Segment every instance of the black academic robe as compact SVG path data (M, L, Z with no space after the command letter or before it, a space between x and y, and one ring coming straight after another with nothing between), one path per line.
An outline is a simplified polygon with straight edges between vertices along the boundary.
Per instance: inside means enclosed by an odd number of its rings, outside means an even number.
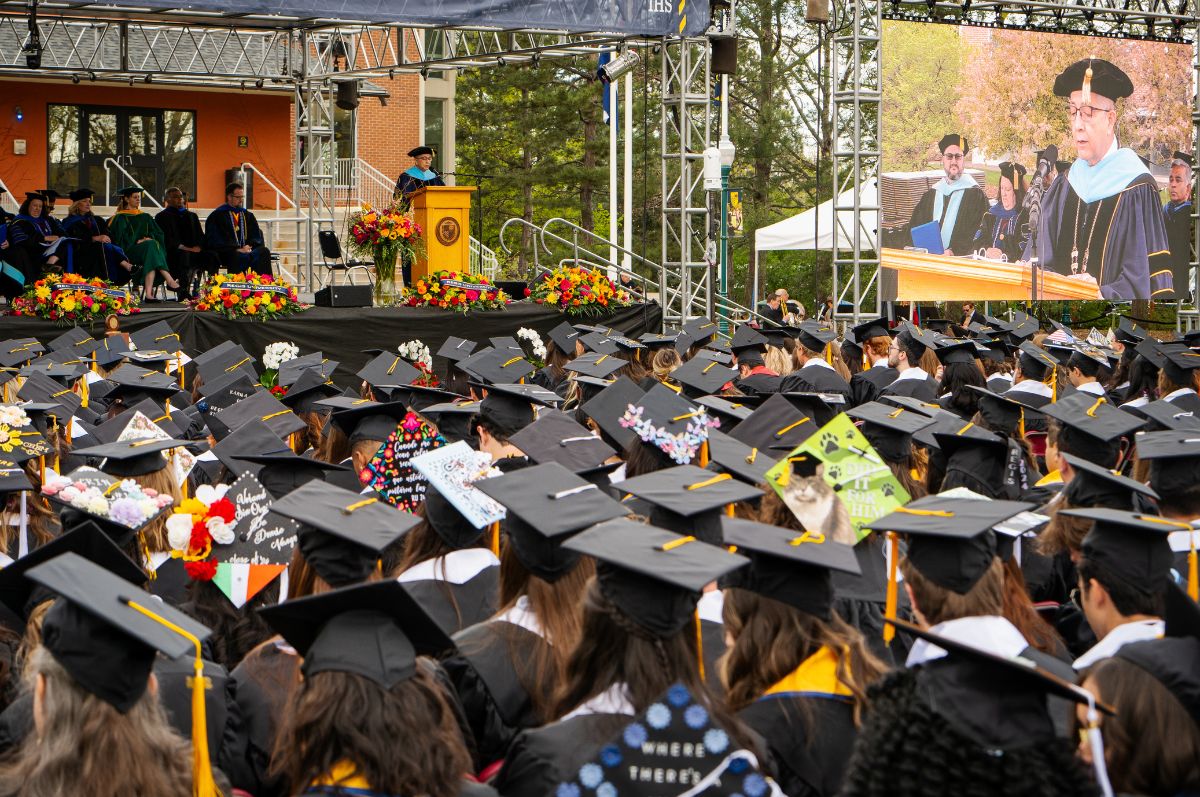
M524 729L538 727L542 722L523 683L519 668L521 664L530 661L535 651L548 644L538 634L509 622L493 620L470 627L455 635L456 652L440 662L463 710L476 753L475 772L481 772L504 758L517 735Z
M836 371L831 368L818 365L812 365L798 369L783 377L780 384L779 392L816 392L842 395L847 403L851 400L851 393L850 384Z
M365 790L361 788L338 790L333 787L310 787L310 789L301 793L301 797L397 797L394 795L372 790ZM457 797L498 797L498 793L493 788L486 784L470 781L464 778L461 782L457 791Z
M467 578L460 578L456 572L456 563L462 560L464 554L468 556L479 553L478 549L465 549L451 553L439 561L419 564L397 578L405 588L439 624L449 636L493 617L496 611L499 588L499 564L488 565Z
M24 273L26 284L41 278L46 260L44 243L47 235L53 235L51 226L44 219L35 219L26 215L18 215L7 224L6 236L9 246L4 250L4 260L21 269Z
M945 467L945 474L940 491L944 491L959 487L965 487L975 492L993 499L1012 500L1019 498L1020 492L1012 495L1005 495L1004 481L1007 464L1007 448L999 445L973 445L956 449L950 454ZM1030 482L1036 482L1038 475L1030 473Z
M189 272L200 271L206 274L213 274L217 272L218 261L214 253L207 251L196 253L180 250L179 246L196 247L204 247L206 243L205 235L197 214L185 208L165 208L155 216L155 221L163 230L165 251L172 276L181 281L185 280Z
M1174 406L1181 412L1190 412L1194 414L1200 414L1200 395L1194 391L1190 391L1166 400Z
M293 689L300 679L300 659L279 640L271 640L251 651L232 672L239 714L243 718L241 747L244 751L244 761L236 771L229 772L232 785L258 797L285 797L287 791L283 779L270 774L270 763L279 724Z
M782 377L773 374L759 373L733 380L733 385L747 395L768 395L772 393L779 392L782 381Z
M266 246L262 232L253 213L242 207L235 208L225 204L211 212L205 222L205 240L207 248L216 253L222 267L232 273L240 272L251 269L261 274L272 274L270 250ZM250 253L241 253L236 250L245 245L252 247Z
M997 212L998 204L983 215L972 245L973 250L996 248L1011 262L1021 259L1028 239L1028 213L1021 208L1006 214L1002 209Z
M415 167L411 167L399 176L394 191L395 196L407 195L427 186L445 186L445 182L440 174L433 172L434 176L432 179L423 179L414 173Z
M887 366L870 367L852 375L849 383L851 392L850 404L855 407L877 400L883 390L894 381L899 372L894 368Z
M986 194L977 185L964 189L964 196L960 202L948 248L957 256L966 256L972 252L974 239L984 214L989 206ZM931 187L921 197L910 218L909 229L934 221L943 222L949 206L949 199L943 202L942 218L934 219L933 213L936 191Z
M1020 387L1022 383L1018 382L1001 394L1009 398L1030 406L1039 408L1051 404L1051 397L1037 393L1028 392ZM1047 422L1046 417L1043 413L1025 409L1024 416L1026 431L1036 431L1043 432L1047 431Z
M1172 275L1174 295L1169 298L1186 300L1192 291L1189 276L1193 238L1191 225L1194 209L1192 201L1177 202L1168 202L1163 209L1163 216L1166 229L1169 252L1168 261Z
M67 216L62 225L65 234L79 240L74 246L74 272L86 278L98 278L116 281L116 269L121 269L120 262L129 260L124 251L114 243L93 242L93 237L110 235L106 220L90 212L85 214ZM129 275L126 271L126 282Z
M1110 300L1163 298L1173 295L1168 241L1156 181L1147 173L1143 173L1114 195L1085 204L1080 199L1067 178L1056 180L1043 199L1038 241L1042 263L1061 274L1071 274L1073 270L1072 251L1078 251L1076 267L1096 279L1103 298ZM1033 257L1032 247L1027 247L1024 260Z
M155 570L155 578L147 582L148 591L174 607L178 607L188 601L188 585L192 582L184 567L183 559L172 558L167 560Z
M503 797L551 797L559 784L573 779L581 766L595 758L600 748L611 740L631 720L628 715L596 713L580 715L522 732L514 741L501 769L493 784Z
M1012 387L1013 381L1010 376L998 374L994 374L986 380L986 388L996 393L1002 394Z
M881 397L891 395L912 397L927 403L934 403L937 398L938 383L934 378L926 374L924 379L898 379L894 381L880 392Z
M841 618L861 632L873 653L892 666L903 664L911 642L906 634L898 633L889 645L884 643L883 636L888 570L883 538L873 533L854 545L854 551L861 573L857 575L833 571L834 610ZM897 615L903 619L909 619L911 615L906 592L901 587L897 593Z
M794 693L764 696L738 713L738 718L763 738L777 769L776 780L786 797L833 797L838 794L848 766L856 735L853 714L853 702L833 695L803 696Z

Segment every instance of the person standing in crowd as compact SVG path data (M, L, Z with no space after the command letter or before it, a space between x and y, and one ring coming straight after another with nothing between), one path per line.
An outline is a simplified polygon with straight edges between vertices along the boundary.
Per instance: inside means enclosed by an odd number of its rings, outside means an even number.
M141 211L142 190L135 186L128 186L117 192L121 197L116 214L108 223L113 240L137 267L129 276L136 286L138 279L142 280L144 302L154 302L153 289L157 279L161 278L171 290L177 291L181 286L169 272L163 245L164 239L162 230L150 215Z
M972 252L972 243L988 205L987 196L972 177L965 173L965 160L969 142L959 134L949 133L938 142L944 176L922 195L911 215L909 230L934 221L940 225L942 243L945 255L966 256Z
M1036 254L1044 267L1094 282L1103 298L1111 300L1150 299L1173 295L1168 239L1156 181L1133 149L1119 147L1115 131L1119 117L1117 102L1132 95L1135 87L1126 73L1108 60L1089 58L1071 64L1054 80L1053 95L1064 98L1077 156L1063 180L1057 180L1043 198L1035 253L1032 239L1021 260L1029 262Z
M187 208L185 195L179 187L170 187L164 195L166 207L156 215L155 220L164 232L166 254L171 273L182 287L178 294L181 301L191 296L198 278L216 273L216 258L204 250L205 238L198 215Z
M974 302L968 301L964 301L962 307L962 316L961 327L965 329L976 323L983 323L983 315L976 311Z
M1190 297L1193 287L1190 275L1193 242L1192 219L1194 207L1191 197L1192 189L1194 160L1191 155L1176 151L1172 159L1168 187L1169 201L1164 205L1163 212L1170 253L1170 267L1173 281L1174 295L1177 300L1185 301Z
M233 182L226 186L226 202L210 213L205 222L206 248L215 253L222 267L232 274L249 270L262 274L272 275L271 254L254 214L244 206L246 194L244 184Z
M998 200L984 215L975 237L974 248L983 249L985 257L996 260L1003 259L1009 262L1019 260L1024 251L1027 237L1028 215L1023 206L1026 192L1025 183L1026 168L1020 164L1006 161L999 165L1000 173L998 195ZM963 327L968 323L966 318Z
M446 186L440 173L432 169L434 154L432 148L423 145L414 148L407 153L408 157L412 158L415 163L398 177L394 191L394 198L406 198L416 191L427 186Z

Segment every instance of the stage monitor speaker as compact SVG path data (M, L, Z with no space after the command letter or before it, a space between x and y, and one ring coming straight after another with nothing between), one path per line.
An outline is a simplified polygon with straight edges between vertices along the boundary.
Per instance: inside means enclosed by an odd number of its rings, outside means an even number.
M506 293L514 300L519 301L525 298L525 291L529 284L524 281L505 281L501 280L496 282L497 287Z
M314 299L316 305L326 307L368 307L372 305L373 295L372 287L368 285L330 285L316 292Z
M711 61L713 74L721 75L735 75L737 66L738 39L732 35L710 39L711 45Z
M359 84L357 80L337 81L337 87L335 104L340 109L348 111L355 110L359 104Z

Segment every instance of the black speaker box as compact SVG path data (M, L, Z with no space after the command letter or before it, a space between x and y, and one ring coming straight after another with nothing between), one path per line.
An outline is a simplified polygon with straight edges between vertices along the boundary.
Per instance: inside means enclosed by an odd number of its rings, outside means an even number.
M373 291L370 285L330 285L316 292L314 299L316 305L326 307L371 307L373 300Z
M711 45L711 65L713 73L719 75L736 75L737 61L738 39L731 36L723 37L710 39Z
M528 286L527 282L518 280L512 281L501 280L496 282L497 287L505 292L514 300L520 300L525 298L525 291Z
M357 108L359 104L359 84L357 80L351 80L349 81L340 81L336 83L336 96L335 103L338 108L349 111Z

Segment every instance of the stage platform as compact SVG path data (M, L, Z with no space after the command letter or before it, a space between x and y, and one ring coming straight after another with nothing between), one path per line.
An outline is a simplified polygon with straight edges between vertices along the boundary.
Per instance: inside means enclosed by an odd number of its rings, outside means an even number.
M663 310L657 303L639 304L600 316L570 317L534 304L518 301L505 309L462 314L427 308L332 308L315 306L293 316L269 322L245 319L229 320L210 312L199 312L175 303L151 304L136 315L121 318L121 331L130 332L163 320L179 333L186 354L195 354L232 339L261 361L265 345L279 341L293 341L303 353L321 350L326 358L340 362L334 380L345 386L354 385L355 374L370 358L361 351L368 348L394 349L397 345L418 338L435 353L446 339L452 336L485 342L492 336L513 336L520 327L536 329L545 341L547 332L564 320L606 325L633 337L649 331L660 331ZM0 315L0 340L32 336L45 343L62 334L64 328L46 320ZM102 319L86 331L98 337L105 333ZM435 357L435 369L444 376L445 363Z

